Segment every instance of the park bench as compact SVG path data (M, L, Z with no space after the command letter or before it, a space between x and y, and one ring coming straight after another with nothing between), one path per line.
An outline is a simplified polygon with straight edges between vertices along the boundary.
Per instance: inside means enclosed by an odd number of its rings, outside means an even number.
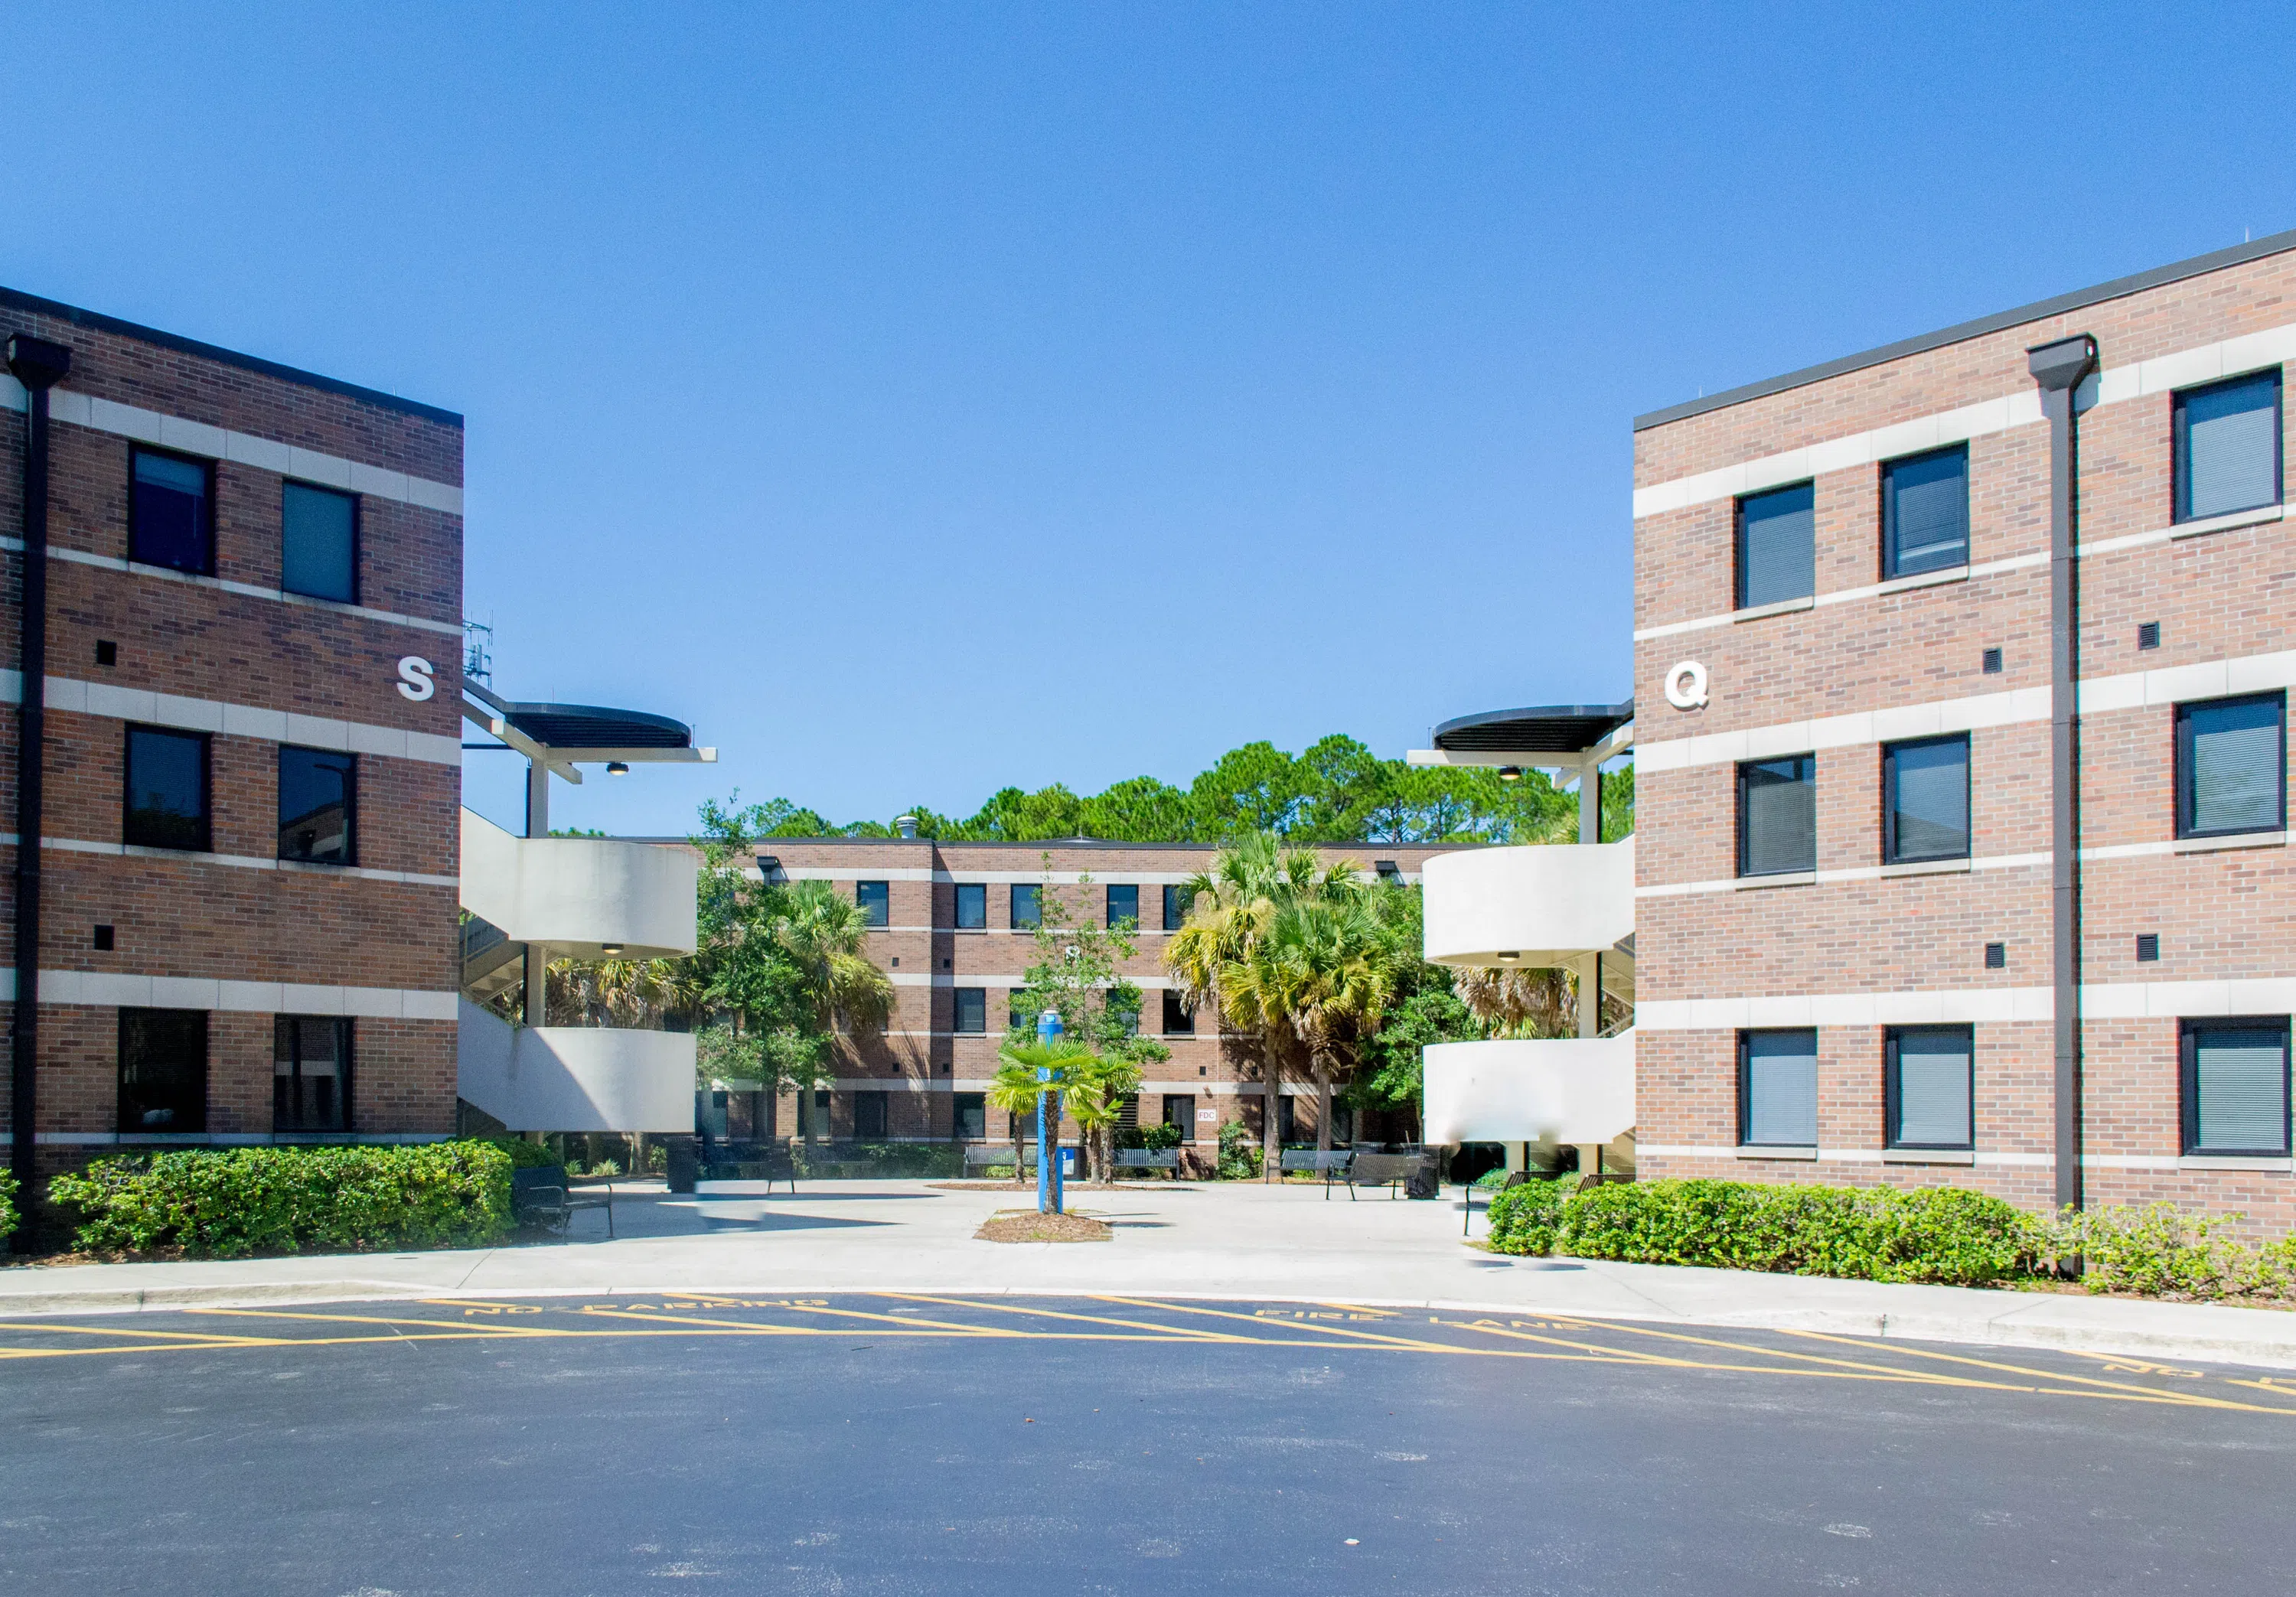
M1170 1171L1176 1179L1178 1164L1178 1152L1177 1149L1151 1150L1144 1149L1120 1149L1116 1151L1116 1164L1119 1170L1140 1169Z
M554 1231L564 1240L574 1211L589 1208L604 1208L611 1239L614 1234L612 1183L604 1183L603 1191L575 1189L562 1165L513 1169L511 1202L515 1223Z
M964 1171L969 1176L977 1170L985 1170L998 1167L1014 1167L1013 1154L1010 1144L974 1143L966 1145L964 1154ZM1024 1150L1021 1165L1014 1169L1016 1180L1031 1160Z
M1392 1200L1397 1187L1408 1182L1426 1163L1423 1153L1392 1154L1366 1152L1356 1154L1345 1175L1352 1200L1358 1185L1388 1186Z
M1283 1151L1279 1170L1283 1173L1316 1173L1324 1175L1326 1201L1334 1180L1347 1180L1358 1157L1352 1150L1323 1150L1299 1149Z

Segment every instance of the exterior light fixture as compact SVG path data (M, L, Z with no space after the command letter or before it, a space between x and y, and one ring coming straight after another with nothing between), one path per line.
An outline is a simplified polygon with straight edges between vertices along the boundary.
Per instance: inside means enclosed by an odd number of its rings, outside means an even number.
M1496 957L1501 963L1510 963L1517 962L1521 958L1520 951L1499 951Z
M601 954L609 957L619 956L625 951L625 946L620 944L601 944Z
M629 774L630 766L626 761L610 761L606 766L607 774L618 776Z
M1500 782L1511 783L1521 781L1524 774L1521 767L1511 765L1500 767L1496 773Z

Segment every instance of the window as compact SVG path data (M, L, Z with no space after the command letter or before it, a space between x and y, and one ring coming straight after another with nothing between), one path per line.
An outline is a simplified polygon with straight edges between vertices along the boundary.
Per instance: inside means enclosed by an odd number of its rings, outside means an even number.
M281 1132L345 1132L351 1128L350 1110L352 1021L344 1018L278 1016L275 1025L274 1130Z
M1041 924L1040 888L1035 884L1015 884L1010 888L1010 917L1012 926L1017 929L1035 929Z
M2181 1038L2183 1147L2185 1153L2283 1157L2290 1152L2289 1019L2281 1018L2186 1020Z
M1882 468L1883 577L1891 578L1962 566L1968 562L1968 485L1966 446L1955 446L1888 463Z
M282 587L285 592L345 602L357 602L357 498L352 495L289 480L283 487Z
M1814 486L1809 482L1742 498L1737 502L1736 538L1737 608L1751 608L1813 595L1815 559Z
M1123 1036L1138 1036L1140 1017L1137 1006L1128 1007L1118 1003L1111 1002L1107 1004L1105 1011L1107 1019Z
M212 474L209 463L138 447L132 451L129 520L129 558L134 561L197 573L213 571Z
M1106 925L1113 929L1128 921L1136 929L1139 922L1139 888L1136 885L1109 885L1106 889Z
M1963 734L1885 746L1883 753L1884 790L1884 864L1968 857L1971 852L1969 770L1969 740Z
M278 858L349 866L355 864L354 829L356 791L354 755L282 745L278 761Z
M2202 837L2285 829L2285 694L2275 692L2177 707L2176 715L2176 830L2178 837Z
M1278 1114L1278 1144L1289 1144L1298 1141L1296 1100L1288 1094L1277 1098Z
M2276 369L2177 394L2173 407L2174 521L2195 520L2280 503L2282 495L2281 427L2281 376Z
M1161 1030L1164 1035L1192 1036L1194 1031L1193 1012L1185 1005L1179 993L1167 987L1162 993L1162 1019Z
M984 1141L986 1137L986 1095L979 1093L954 1093L954 1134L958 1141Z
M986 1034L986 989L979 987L955 988L954 1030L960 1034Z
M1893 1148L1965 1150L1972 1147L1973 1033L1967 1026L1891 1028L1885 1034L1885 1109L1888 1144Z
M195 1134L206 1130L209 1015L205 1011L124 1008L119 1011L119 1130L124 1134Z
M1347 1148L1355 1142L1355 1116L1353 1107L1343 1102L1334 1102L1332 1107L1332 1141L1335 1148Z
M1191 1094L1166 1094L1162 1096L1161 1124L1178 1128L1183 1142L1193 1142L1195 1139L1195 1098Z
M1190 906L1192 896L1185 888L1178 884L1168 884L1162 888L1162 929L1168 931L1180 930L1184 924Z
M124 841L130 845L199 851L207 851L210 844L209 805L209 748L206 735L131 725L127 729Z
M1740 1033L1739 1061L1740 1139L1742 1145L1811 1147L1816 1143L1816 1046L1814 1028Z
M853 1095L853 1136L857 1139L882 1139L886 1137L889 1093L883 1091L857 1091Z
M890 905L889 884L884 881L857 881L856 885L856 904L862 910L865 925L872 928L884 928L890 924Z
M955 927L960 930L979 930L986 927L986 885L979 883L959 883L955 886Z
M1739 874L1742 877L1815 871L1816 865L1815 823L1815 757L1807 755L1741 765L1738 768Z

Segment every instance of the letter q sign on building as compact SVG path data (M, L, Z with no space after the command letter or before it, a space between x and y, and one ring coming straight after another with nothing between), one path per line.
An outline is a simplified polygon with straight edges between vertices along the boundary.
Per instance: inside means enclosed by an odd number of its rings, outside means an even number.
M1708 672L1703 664L1695 660L1685 660L1675 665L1665 675L1664 692L1669 703L1677 709L1685 711L1704 707L1709 701Z

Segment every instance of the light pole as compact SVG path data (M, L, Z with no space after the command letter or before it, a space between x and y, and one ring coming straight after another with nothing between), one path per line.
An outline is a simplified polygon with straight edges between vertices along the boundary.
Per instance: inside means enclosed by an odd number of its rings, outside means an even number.
M1038 1199L1040 1213L1061 1213L1062 1206L1062 1184L1055 1143L1062 1117L1060 1094L1055 1088L1039 1093L1037 1107L1039 1161ZM1038 1017L1037 1028L1039 1045L1048 1046L1062 1035L1062 1023L1058 1011L1048 1007ZM1054 1077L1050 1066L1039 1066L1036 1077L1040 1084L1050 1084Z

